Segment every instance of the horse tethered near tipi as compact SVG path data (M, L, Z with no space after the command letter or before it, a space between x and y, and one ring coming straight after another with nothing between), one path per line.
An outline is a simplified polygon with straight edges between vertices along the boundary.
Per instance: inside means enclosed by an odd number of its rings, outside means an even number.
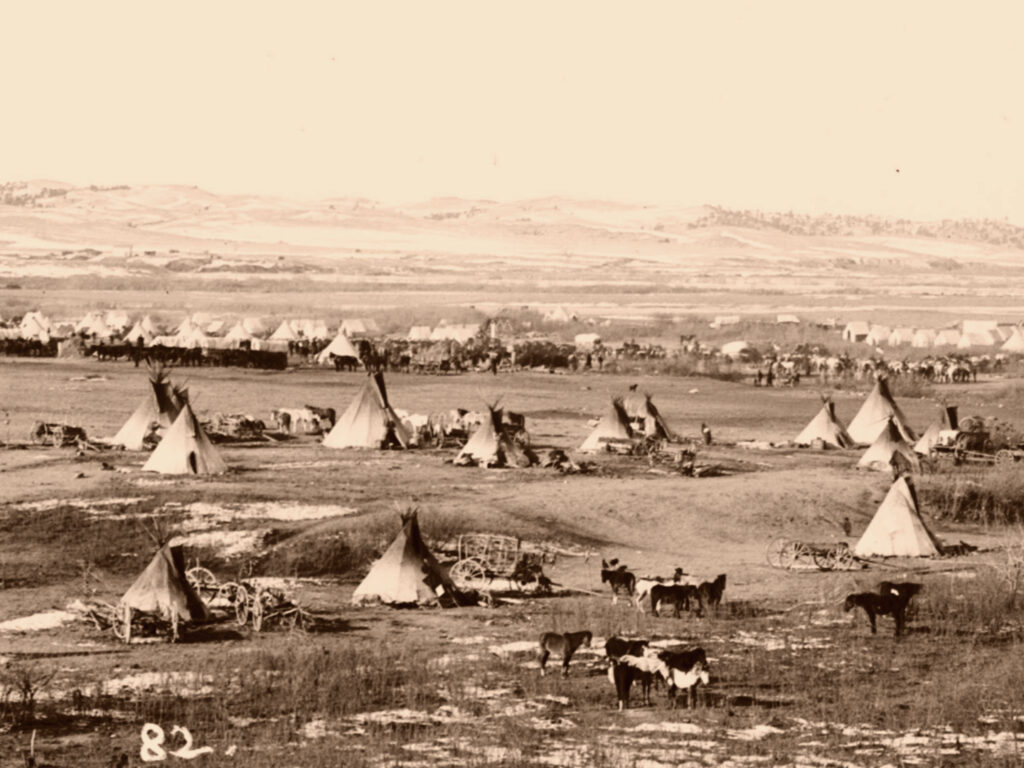
M459 535L457 561L449 568L449 576L459 589L481 586L481 582L491 583L497 578L504 578L521 590L536 582L536 590L551 591L551 582L543 573L544 562L554 563L555 555L546 551L525 551L519 538L497 534L472 533Z
M767 562L774 568L788 569L808 568L812 566L824 571L841 570L849 570L859 567L852 549L847 542L842 541L834 543L811 543L782 538L771 541L766 549Z
M50 445L56 447L63 447L77 445L81 442L88 443L87 436L84 428L66 423L52 423L37 421L33 426L29 435L31 442L40 445Z

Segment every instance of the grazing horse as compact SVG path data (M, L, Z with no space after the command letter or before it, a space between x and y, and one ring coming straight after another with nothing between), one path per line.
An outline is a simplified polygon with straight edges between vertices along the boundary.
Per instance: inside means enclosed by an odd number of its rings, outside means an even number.
M847 596L844 603L844 610L848 612L857 607L862 608L868 616L872 634L876 634L876 615L891 615L895 622L895 636L900 636L905 626L906 611L910 601L922 588L920 584L908 582L901 583L883 582L879 586L879 593L854 593Z
M636 577L627 570L627 566L623 564L618 564L618 559L614 559L609 562L602 560L601 581L610 585L613 596L613 604L617 603L617 599L620 594L632 597L635 592Z
M644 612L643 602L652 587L658 584L663 584L670 581L669 579L662 577L654 577L644 576L636 579L635 586L634 602L638 610ZM686 575L681 567L677 567L671 577L671 583L677 584L681 582L683 576Z
M699 612L703 612L706 607L713 607L717 608L720 604L725 590L727 577L726 574L720 574L711 582L702 582L697 588L697 595L699 602Z
M562 676L567 678L569 664L573 655L579 647L590 647L592 639L592 633L588 630L560 634L551 632L541 634L539 640L539 659L541 675L545 675L546 671L545 667L548 659L552 653L560 655L562 660Z
M646 651L650 641L643 639L630 639L613 636L606 641L605 648L607 656L613 660L625 655L642 656Z
M697 588L692 585L676 584L667 585L657 584L650 588L652 610L655 616L661 616L658 607L661 603L673 605L673 617L680 618L680 608L684 606L686 610L690 610L691 599L699 601Z
M619 711L628 708L630 689L634 681L640 683L641 687L644 705L650 705L650 689L659 674L667 680L671 677L671 672L665 662L658 657L639 654L625 654L612 660L608 670L608 677L611 683L615 685Z
M666 677L669 687L668 695L670 700L670 707L674 709L676 705L676 690L687 690L687 708L692 708L695 703L697 686L701 684L707 686L710 679L706 654L703 648L698 647L690 650L678 652L663 652L657 657L665 664L670 673Z

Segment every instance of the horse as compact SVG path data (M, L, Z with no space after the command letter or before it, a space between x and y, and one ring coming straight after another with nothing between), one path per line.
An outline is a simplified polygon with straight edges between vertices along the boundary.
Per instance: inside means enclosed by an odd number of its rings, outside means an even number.
M672 604L673 608L673 617L680 618L680 606L690 611L691 599L699 601L698 588L692 585L676 584L667 585L657 584L650 588L652 610L655 616L661 616L658 607L660 603Z
M613 559L610 563L602 560L601 579L603 583L608 583L611 587L613 598L612 602L615 604L619 595L623 594L630 598L635 592L636 577L627 570L627 566L623 564L618 564L618 559Z
M698 647L686 651L672 652L666 651L661 653L658 657L666 666L670 673L665 677L669 685L668 695L670 700L670 707L674 709L676 705L676 691L684 688L687 692L687 702L688 708L694 708L697 686L701 684L707 686L710 679L706 654L703 648Z
M868 616L872 634L877 634L876 615L891 615L895 622L895 636L900 636L905 626L906 611L911 599L922 588L921 584L907 582L903 583L883 582L879 586L879 593L866 592L849 594L844 601L844 610L848 612L857 607L862 608Z
M567 678L569 664L573 655L579 647L590 647L592 639L592 633L588 630L565 633L544 632L539 636L539 662L542 677L546 674L546 664L549 657L554 652L562 657L562 676Z
M697 588L697 596L699 603L699 611L702 613L706 607L719 607L726 585L727 574L720 574L711 582L702 582Z
M612 660L608 670L608 678L616 689L619 711L628 708L630 689L634 681L639 682L641 686L644 705L650 705L650 689L659 674L667 680L671 677L671 672L665 662L656 656L640 654L624 654Z

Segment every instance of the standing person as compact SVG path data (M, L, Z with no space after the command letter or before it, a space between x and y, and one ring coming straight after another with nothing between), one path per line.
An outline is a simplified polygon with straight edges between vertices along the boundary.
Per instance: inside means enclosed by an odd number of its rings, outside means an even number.
M705 424L707 423L702 422L701 427L701 432L703 439L705 445L711 445L712 441L712 433L710 428Z
M773 387L774 377L773 368L773 364L770 362L767 369L767 373L765 378L766 386L770 388Z

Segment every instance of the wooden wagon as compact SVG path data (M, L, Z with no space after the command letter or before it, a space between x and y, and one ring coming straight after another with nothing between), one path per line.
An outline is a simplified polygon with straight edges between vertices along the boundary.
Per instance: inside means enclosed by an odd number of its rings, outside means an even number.
M815 567L820 570L848 570L856 567L856 559L851 548L846 542L826 543L810 543L783 538L779 538L770 542L766 550L767 561L772 567L786 569Z
M311 624L311 617L282 590L264 585L252 580L219 582L215 575L205 567L197 566L190 569L187 574L189 582L211 609L221 609L234 617L238 626L250 625L254 631L259 632L265 627L275 626L290 630L294 629L303 630Z
M458 541L458 560L449 568L449 575L456 586L461 589L479 586L481 582L491 582L497 578L505 578L521 589L535 582L540 590L550 590L550 581L543 575L543 562L554 562L554 556L544 551L525 551L519 538L497 534L472 533L460 535Z

